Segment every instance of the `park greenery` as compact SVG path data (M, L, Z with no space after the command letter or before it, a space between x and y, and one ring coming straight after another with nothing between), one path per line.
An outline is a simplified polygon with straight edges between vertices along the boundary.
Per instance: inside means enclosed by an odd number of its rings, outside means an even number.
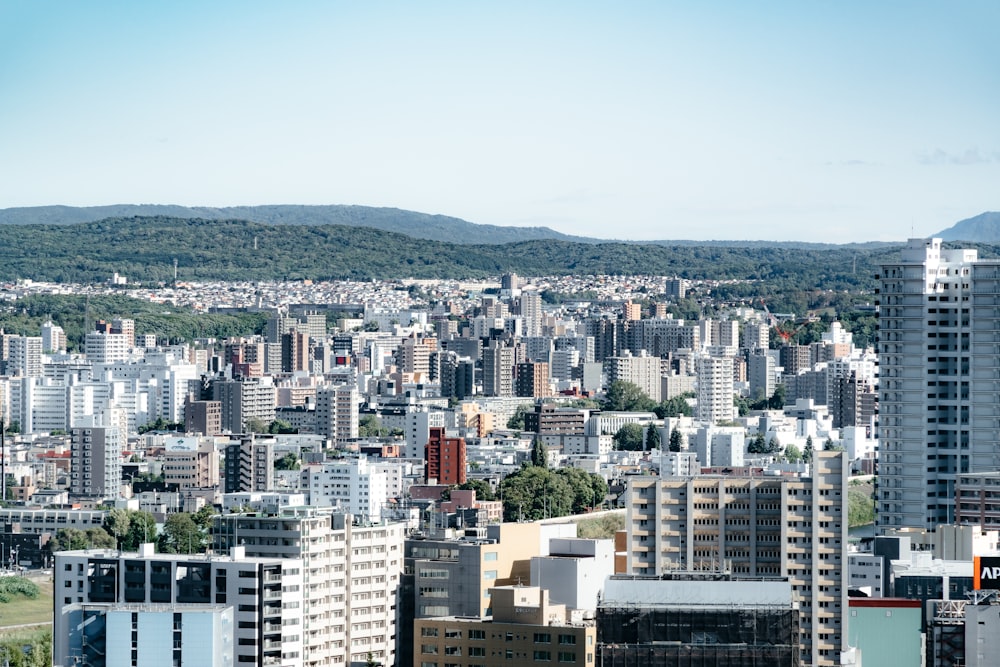
M544 445L536 438L532 449L530 461L523 464L521 468L503 479L500 486L499 498L503 501L504 521L529 521L583 513L603 504L609 487L603 477L573 467L561 468L554 470L548 467L547 456Z
M157 524L155 517L150 512L115 508L109 510L102 527L90 527L83 530L71 527L59 529L49 542L49 548L52 552L98 548L103 549L121 549L127 551L136 551L141 543L154 542L159 553L202 553L207 549L211 518L216 512L214 507L207 505L194 513L178 512L169 514L161 529Z
M0 603L8 603L12 600L18 598L36 599L40 593L39 586L31 580L24 577L8 576L0 577Z
M617 531L625 530L625 512L616 512L614 513L606 513L600 516L583 519L577 522L577 537L589 539L612 539Z
M26 629L13 633L5 633L0 641L0 655L4 656L4 667L47 667L52 664L52 631L50 627L42 629Z

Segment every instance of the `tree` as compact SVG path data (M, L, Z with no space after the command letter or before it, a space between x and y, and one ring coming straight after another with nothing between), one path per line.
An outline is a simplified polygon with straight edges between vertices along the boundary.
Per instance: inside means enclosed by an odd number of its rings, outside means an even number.
M128 533L131 522L131 518L130 514L127 510L114 508L108 511L104 524L105 530L115 538L116 546L120 545L123 539Z
M781 409L785 406L786 390L784 384L778 384L772 396L768 402L768 408L776 410Z
M772 436L768 441L766 451L766 453L778 454L781 450L781 446L779 442L776 437Z
M762 433L758 432L750 441L747 448L749 453L757 454L766 453L768 452L767 444Z
M653 409L659 419L663 419L668 417L693 416L693 410L688 400L696 395L692 392L686 392L679 395L663 401Z
M638 385L625 381L614 381L607 389L601 408L609 411L650 412L656 407L656 403L646 395Z
M294 452L289 452L275 461L274 466L275 470L285 470L290 471L299 470L301 465L300 460Z
M640 451L643 449L644 437L644 431L641 425L636 423L626 423L614 434L613 439L616 449L632 451Z
M746 415L750 412L751 408L750 402L747 398L740 396L734 396L734 404L737 408L738 416L742 417Z
M506 426L508 429L522 431L525 429L525 414L534 411L534 406L531 404L521 404L516 407L514 414L509 419Z
M205 550L205 537L189 513L179 512L168 515L164 524L163 531L159 538L159 550L163 553L199 553Z
M791 443L785 448L784 457L789 463L801 463L803 455L801 450L793 443Z
M549 469L537 466L527 466L507 476L501 484L501 494L504 505L504 517L506 521L514 521L525 520L532 521L548 517L564 516L570 514L573 503L573 492L566 480Z
M259 418L251 418L247 420L245 428L248 433L264 434L268 432L269 425Z
M653 423L650 423L646 430L645 449L651 451L659 449L661 444L661 438L659 430Z
M87 549L90 545L84 532L75 528L63 528L58 530L54 536L49 541L49 548L52 552Z
M600 475L592 474L575 467L566 467L557 469L556 474L564 479L570 487L573 496L572 505L572 513L580 514L603 503L608 491L607 483Z
M129 527L120 547L125 550L133 551L137 550L140 544L145 543L155 542L157 538L157 526L155 518L151 513L143 511L129 511Z
M548 467L548 460L547 449L542 441L540 437L536 436L533 442L533 445L531 453L531 463L533 466Z
M359 437L386 437L390 431L382 426L381 422L377 416L373 414L367 414L359 418L359 430L358 428Z
M207 535L211 528L213 519L218 513L214 506L209 504L205 504L198 511L191 515L194 522L203 533Z
M802 461L805 463L809 463L812 461L813 449L813 441L811 436L808 436L806 441L802 455Z
M268 433L273 434L293 434L298 432L298 430L294 428L286 421L275 419L277 420L272 421L268 428Z
M677 429L675 428L671 430L668 447L670 452L680 452L683 446L684 439L682 433Z
M456 487L459 490L471 490L476 491L476 500L489 501L494 500L495 496L492 488L489 483L481 479L468 479L466 482Z
M96 548L116 548L115 539L100 527L91 527L84 530L73 528L65 528L59 529L49 542L49 549L53 552L69 550L78 550Z

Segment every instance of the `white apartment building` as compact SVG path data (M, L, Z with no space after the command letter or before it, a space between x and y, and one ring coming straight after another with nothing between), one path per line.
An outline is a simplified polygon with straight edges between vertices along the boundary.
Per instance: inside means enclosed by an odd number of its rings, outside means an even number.
M63 328L55 324L50 320L41 325L41 329L42 349L43 353L60 353L66 351L66 336Z
M130 348L127 336L123 334L91 332L85 335L85 356L90 363L114 363L124 361L129 358Z
M359 394L356 387L352 385L322 386L316 389L316 433L339 443L344 443L358 439L359 417Z
M954 522L955 480L957 475L1000 469L1000 382L996 369L1000 363L1000 350L996 333L1000 328L1000 260L979 260L976 249L944 249L940 239L911 239L897 262L881 266L878 285L879 329L879 479L876 518L879 531L899 527L930 528Z
M811 477L787 478L719 476L667 477L636 477L629 480L626 521L626 574L657 575L675 570L727 570L738 576L788 577L800 612L800 643L802 665L839 665L841 651L846 650L846 625L848 569L843 557L847 540L847 461L842 451L815 451Z
M608 384L618 381L624 381L632 383L640 387L644 393L658 403L661 399L661 359L657 356L650 356L644 349L636 355L626 352L620 356L606 357L604 361L604 368Z
M55 554L54 589L53 665L73 665L70 648L80 631L76 623L81 605L105 603L110 611L121 609L123 605L220 605L233 609L232 641L235 664L261 664L282 667L299 667L306 664L303 659L305 593L302 559L280 557L261 558L247 557L239 546L226 556L166 554L155 553L154 544L143 544L138 553L109 550L66 551ZM162 649L173 650L172 635L157 637ZM125 637L112 637L113 645L132 636L129 632Z
M383 508L388 503L388 475L371 464L366 456L359 456L309 465L304 467L302 471L303 488L309 491L310 505L321 507L333 507L343 512L360 517L364 521L380 522Z
M42 355L43 349L42 337L33 337L15 336L8 339L8 345L6 374L15 377L38 377L43 375Z
M695 407L695 419L715 423L721 421L732 421L736 415L736 409L734 403L734 365L732 348L710 347L706 353L695 358L697 403Z
M444 412L439 410L431 410L424 406L417 407L409 406L404 416L404 439L405 445L403 456L409 459L423 459L425 446L428 442L431 428L445 428Z
M310 667L330 665L365 666L369 658L386 666L396 664L396 637L399 618L397 602L403 563L404 523L352 526L351 517L326 508L287 508L275 515L240 516L234 515L216 517L213 531L214 549L223 551L238 540L248 554L264 558L302 559L302 617L303 665Z

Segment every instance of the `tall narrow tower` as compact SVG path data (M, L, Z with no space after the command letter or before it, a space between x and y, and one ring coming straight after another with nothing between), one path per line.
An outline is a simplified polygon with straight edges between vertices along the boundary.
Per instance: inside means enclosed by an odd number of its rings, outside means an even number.
M879 531L899 527L931 528L954 520L955 475L1000 468L1000 260L978 260L976 249L942 249L941 239L911 239L897 263L883 265L878 275L879 337L879 434L880 446L876 514Z

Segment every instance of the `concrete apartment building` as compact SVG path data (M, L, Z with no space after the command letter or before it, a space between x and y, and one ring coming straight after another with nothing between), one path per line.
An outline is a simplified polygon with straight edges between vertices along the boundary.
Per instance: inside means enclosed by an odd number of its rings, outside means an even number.
M357 439L359 426L359 394L355 386L343 385L318 387L316 391L316 433L321 435L337 443L343 444Z
M252 436L242 438L239 442L232 442L224 447L225 460L222 480L224 493L241 492L266 491L272 490L274 474L274 440L270 438L258 439Z
M249 421L256 420L268 425L275 419L276 389L270 376L260 378L240 378L232 380L216 380L212 382L212 400L221 402L221 413L222 429L231 433L245 433Z
M800 610L799 637L802 665L837 665L845 648L848 570L844 552L847 541L846 479L848 464L842 451L816 451L814 455L811 477L797 478L698 476L687 478L635 477L628 488L626 574L653 575L683 570L727 571L738 577L787 577Z
M122 479L122 463L121 458L125 443L125 430L115 426L85 426L71 429L70 493L75 496L103 498L118 498Z
M880 405L879 412L880 443L879 478L876 521L879 530L907 526L931 529L955 521L955 485L957 475L1000 469L1000 451L995 446L1000 437L1000 388L995 369L1000 358L995 331L1000 330L1000 259L980 260L975 249L943 249L941 239L911 239L896 263L882 265L878 276Z
M988 529L1000 529L1000 471L964 474L956 476L955 507L955 523L960 525L969 524L976 524Z
M235 663L295 667L302 665L303 619L302 561L295 559L246 557L238 547L228 556L157 554L152 544L145 544L138 553L98 550L60 552L55 555L54 586L53 665L81 664L78 659L87 657L70 651L74 646L86 651L85 643L80 636L83 606L103 603L107 611L151 611L166 605L220 605L233 609L232 640ZM126 650L142 653L147 647L130 647L131 633L104 636L106 653L113 649L119 658ZM161 650L177 650L172 634L150 637ZM96 654L82 664L95 664Z
M504 586L489 589L493 604L492 617L482 619L465 617L425 618L414 621L414 664L423 667L444 667L449 664L458 667L549 664L593 666L596 646L596 630L593 621L571 620L564 605L550 603L547 590L532 586Z
M381 522L383 507L387 504L389 496L388 475L377 467L374 461L363 456L327 461L305 466L302 471L302 487L309 491L309 505L321 507L334 507L339 511L359 517L363 522Z
M396 641L400 616L397 604L403 565L404 524L353 525L350 517L321 507L282 508L277 514L229 515L216 517L213 529L213 548L224 551L238 542L248 555L263 558L285 558L302 563L302 665L309 667L332 665L365 666L370 659L387 666L397 664Z
M202 401L189 401L185 404L184 415L185 431L189 433L199 433L205 435L216 435L222 433L222 406L220 401Z
M632 383L640 387L645 394L658 403L661 399L661 359L656 356L651 356L643 350L634 355L626 352L618 356L609 356L604 359L604 369L608 385L616 381L623 381Z

